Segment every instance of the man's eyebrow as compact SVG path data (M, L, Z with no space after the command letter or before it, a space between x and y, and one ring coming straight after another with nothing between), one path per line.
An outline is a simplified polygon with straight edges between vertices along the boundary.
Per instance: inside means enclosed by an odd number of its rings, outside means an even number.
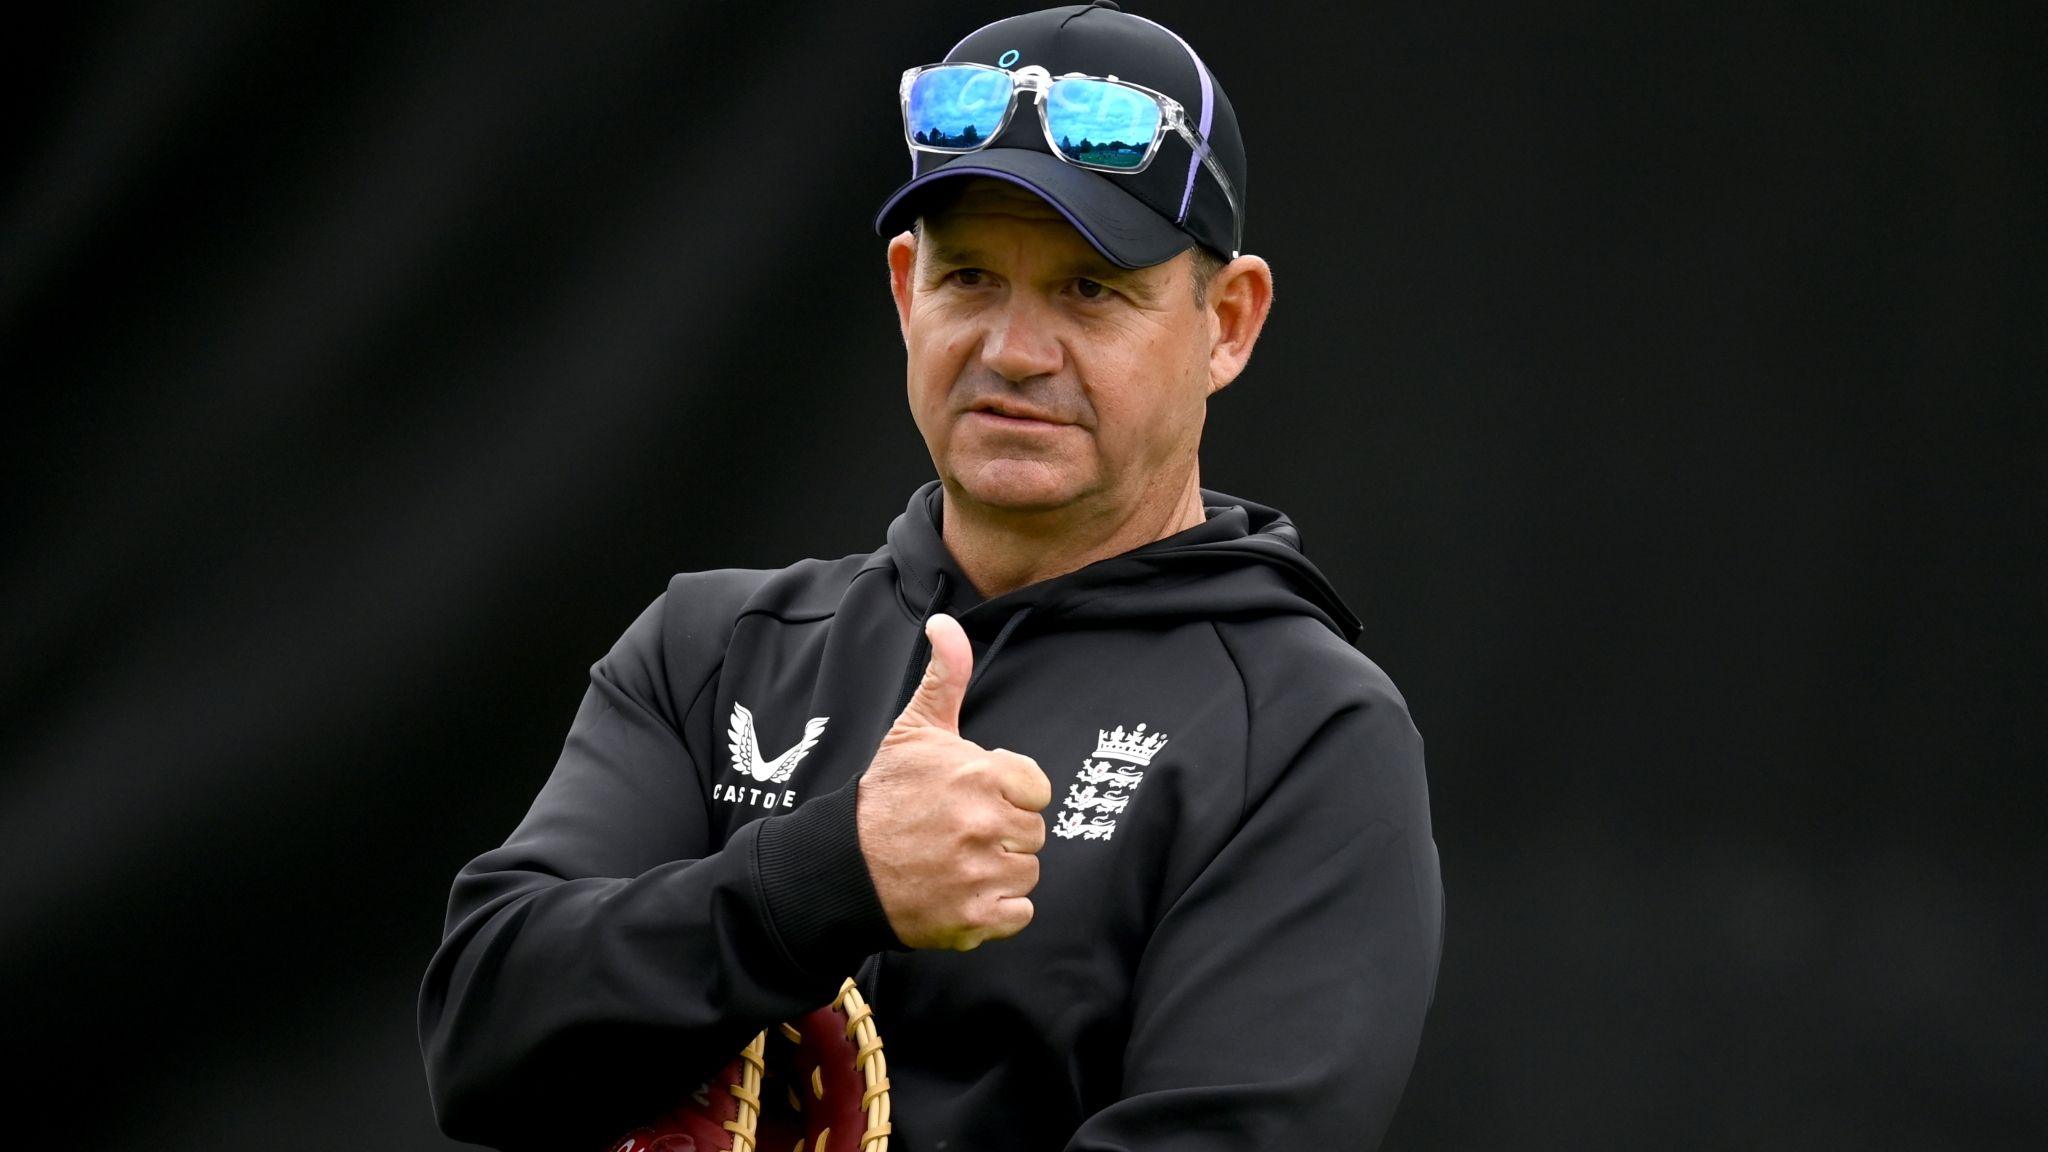
M1085 256L1076 258L1061 266L1059 273L1063 276L1078 276L1105 282L1125 283L1135 280L1134 272L1095 258ZM941 266L979 266L988 260L981 251L970 246L950 244L934 240L929 249L931 263Z
M974 265L985 261L983 255L977 250L970 247L950 245L942 241L932 240L928 249L929 256L932 263L940 265Z
M1082 257L1069 262L1060 269L1063 275L1084 277L1104 282L1128 282L1136 279L1135 271L1119 267L1096 258Z

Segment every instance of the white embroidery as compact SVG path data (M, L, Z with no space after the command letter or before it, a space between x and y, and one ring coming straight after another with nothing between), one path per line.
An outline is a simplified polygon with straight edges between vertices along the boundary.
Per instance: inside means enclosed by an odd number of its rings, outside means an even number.
M797 765L817 743L830 717L816 717L807 721L803 737L799 742L771 761L764 761L759 752L753 714L736 700L727 735L733 767L744 776L763 783L782 784L789 780Z
M1051 830L1061 838L1111 839L1116 827L1115 816L1123 812L1131 799L1130 792L1140 785L1152 759L1169 742L1166 734L1148 733L1142 722L1128 732L1120 725L1111 731L1098 730L1098 744L1092 757L1085 759L1063 803L1064 809Z

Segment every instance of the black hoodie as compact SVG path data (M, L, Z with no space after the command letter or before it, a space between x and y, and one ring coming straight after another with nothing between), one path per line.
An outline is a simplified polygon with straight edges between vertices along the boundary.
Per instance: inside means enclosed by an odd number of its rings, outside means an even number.
M1442 891L1429 817L1421 739L1393 682L1353 646L1361 625L1301 551L1296 528L1277 510L1204 488L1205 523L1053 579L982 600L941 541L939 483L919 488L877 552L768 570L681 573L598 662L550 779L510 838L457 874L441 943L420 990L419 1032L435 1109L448 1136L508 1148L592 1149L676 1104L761 1029L823 1004L856 971L887 1047L897 1152L1371 1147L1386 1129L1413 1060L1441 954ZM1035 757L1054 787L1033 920L1019 935L962 953L903 949L884 916L857 844L854 783L922 674L929 653L920 622L934 610L957 616L976 651L960 735Z

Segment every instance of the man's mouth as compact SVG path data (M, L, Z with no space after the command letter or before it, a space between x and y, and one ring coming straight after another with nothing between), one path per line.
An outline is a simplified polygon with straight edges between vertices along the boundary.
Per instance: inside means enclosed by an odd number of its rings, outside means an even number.
M1058 425L1065 423L1042 411L1026 406L1002 402L978 404L968 414L983 417L1002 424L1019 426L1033 424Z

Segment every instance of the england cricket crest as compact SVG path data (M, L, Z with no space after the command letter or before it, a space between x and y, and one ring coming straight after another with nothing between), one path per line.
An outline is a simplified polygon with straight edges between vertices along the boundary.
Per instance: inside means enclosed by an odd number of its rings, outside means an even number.
M1153 758L1169 741L1165 733L1146 733L1147 724L1141 723L1128 732L1120 725L1111 731L1098 730L1098 743L1093 755L1085 760L1063 802L1063 808L1051 831L1062 838L1112 839L1118 815L1123 812Z

